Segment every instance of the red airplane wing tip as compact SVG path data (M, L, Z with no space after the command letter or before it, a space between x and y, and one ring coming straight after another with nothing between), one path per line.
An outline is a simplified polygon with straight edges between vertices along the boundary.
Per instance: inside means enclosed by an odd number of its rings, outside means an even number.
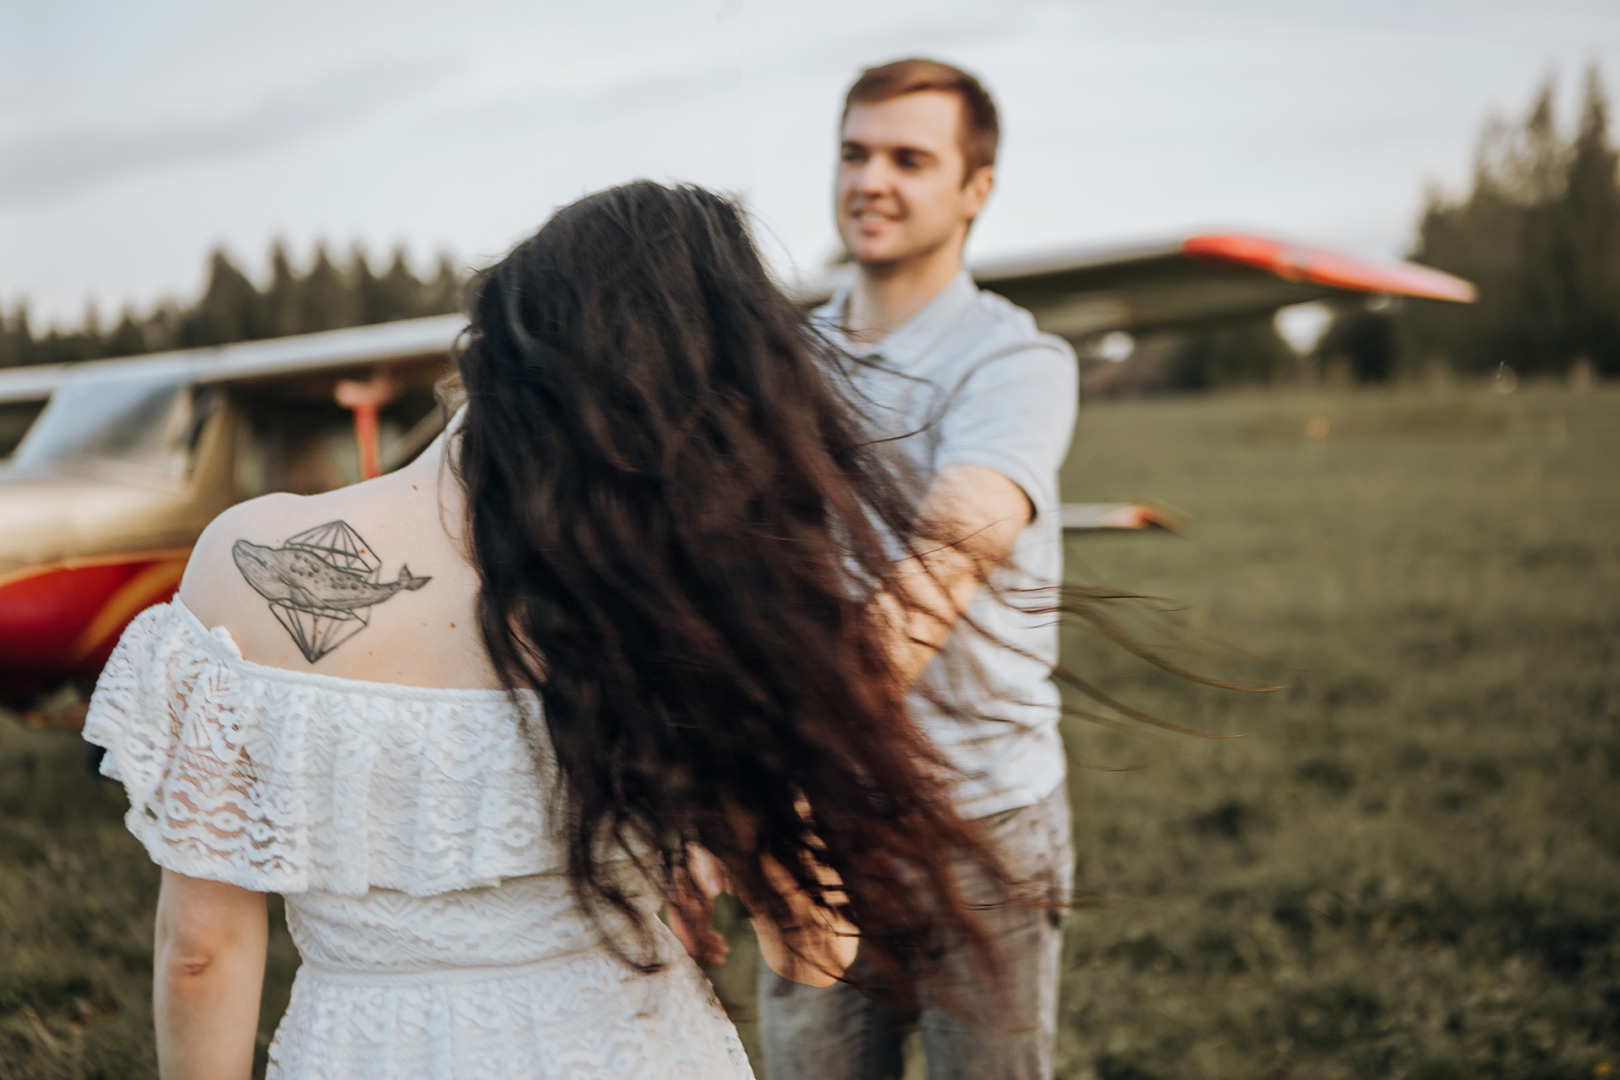
M1441 271L1410 263L1380 264L1324 250L1302 247L1266 237L1224 233L1195 235L1181 242L1184 255L1201 261L1252 267L1292 281L1299 281L1341 290L1470 303L1477 298L1474 284Z

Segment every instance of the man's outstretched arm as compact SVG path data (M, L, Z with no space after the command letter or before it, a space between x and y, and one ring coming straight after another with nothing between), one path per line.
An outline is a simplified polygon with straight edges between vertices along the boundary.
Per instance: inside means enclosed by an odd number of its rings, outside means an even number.
M962 463L948 465L937 473L922 502L921 516L940 539L913 540L917 553L898 565L893 587L876 599L880 616L893 628L893 654L896 673L904 686L911 686L936 655L992 570L1006 558L1022 529L1031 521L1034 511L1030 499L1019 486L999 472L983 466ZM903 592L907 602L902 602L896 592Z

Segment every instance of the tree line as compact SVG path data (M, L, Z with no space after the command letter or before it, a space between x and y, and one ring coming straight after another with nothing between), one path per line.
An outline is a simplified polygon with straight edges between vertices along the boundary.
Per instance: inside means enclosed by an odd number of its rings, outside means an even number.
M1440 363L1462 372L1488 372L1505 363L1520 373L1563 373L1579 361L1606 375L1620 374L1620 159L1610 135L1609 106L1597 68L1589 70L1576 129L1566 140L1558 129L1554 84L1549 80L1520 124L1494 121L1487 126L1476 156L1472 191L1457 200L1432 192L1419 225L1412 259L1469 279L1479 287L1478 302L1471 307L1418 302L1404 303L1397 318L1403 362L1414 365Z
M308 267L300 274L281 241L270 247L268 282L261 288L218 246L211 252L206 285L201 295L188 307L165 301L144 316L126 308L110 328L102 326L93 306L78 329L35 332L25 303L0 313L0 366L66 362L220 345L457 311L464 278L449 256L441 256L428 279L418 278L403 247L395 249L386 271L377 275L361 246L355 245L345 263L334 262L324 244L317 244Z

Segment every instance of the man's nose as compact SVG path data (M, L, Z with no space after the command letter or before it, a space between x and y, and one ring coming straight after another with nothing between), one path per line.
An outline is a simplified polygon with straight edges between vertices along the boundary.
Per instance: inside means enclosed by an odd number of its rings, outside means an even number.
M854 167L851 185L854 190L861 193L880 193L886 191L891 185L892 176L891 171L881 157L875 155Z

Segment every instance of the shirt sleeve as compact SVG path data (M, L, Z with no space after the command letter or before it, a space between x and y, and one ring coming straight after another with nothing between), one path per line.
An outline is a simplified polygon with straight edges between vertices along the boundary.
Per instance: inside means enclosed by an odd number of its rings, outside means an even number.
M1075 422L1078 402L1078 373L1074 351L1061 339L1043 334L1000 349L974 365L952 391L939 424L939 439L934 455L935 472L951 464L970 464L992 469L1018 485L1030 500L1036 516L1058 508L1057 474L1067 455Z

